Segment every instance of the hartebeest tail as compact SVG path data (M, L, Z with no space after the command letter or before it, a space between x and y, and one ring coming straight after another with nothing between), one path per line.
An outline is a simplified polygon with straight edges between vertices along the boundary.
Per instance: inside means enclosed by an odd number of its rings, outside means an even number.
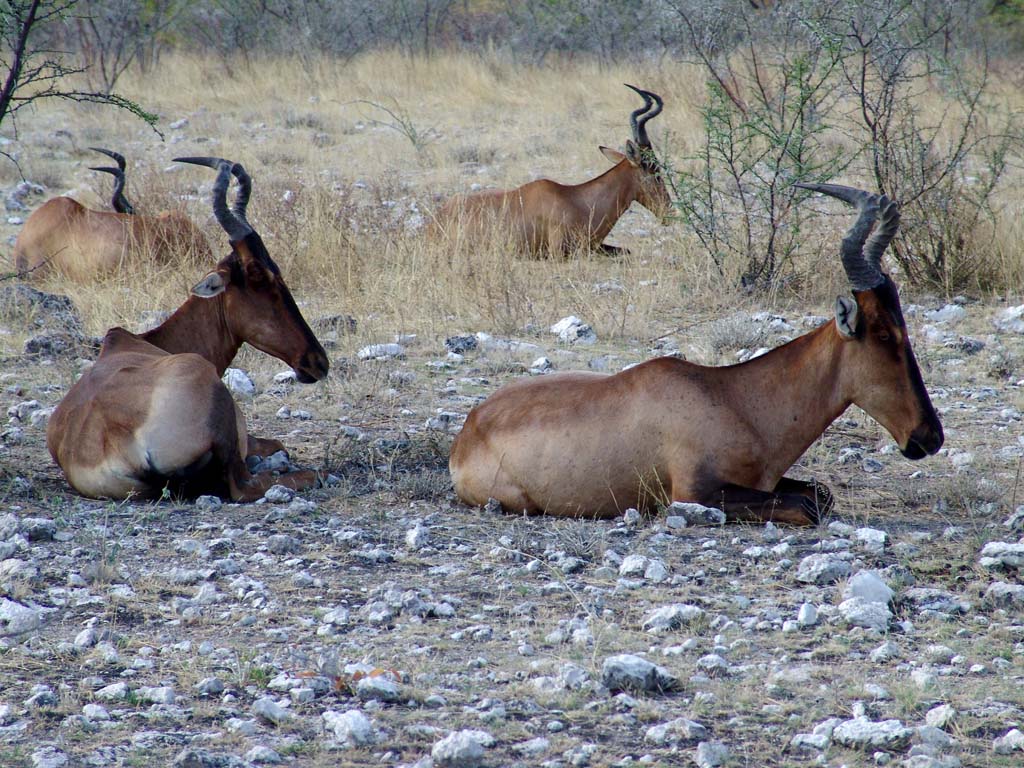
M107 331L98 361L69 391L48 422L47 446L72 486L83 495L102 498L157 497L168 491L186 496L215 494L243 502L259 498L272 482L303 489L316 483L316 475L308 470L277 476L250 474L244 461L248 454L264 455L284 448L279 442L248 436L243 415L220 378L242 344L246 342L292 366L301 382L323 380L329 369L327 356L297 307L275 263L245 216L252 181L241 165L217 158L180 158L182 162L213 166L218 172L212 195L214 215L229 237L232 252L193 288L191 297L159 327L139 336L119 327ZM226 196L232 174L241 188L232 209L227 206Z
M890 431L906 458L920 459L941 449L944 433L924 385L911 345L895 284L881 271L880 258L899 227L899 208L886 197L835 185L804 185L857 206L859 217L841 244L840 255L853 292L837 299L834 320L752 361L729 367L705 367L664 356L616 374L566 373L516 381L504 387L473 409L451 449L450 468L458 496L470 505L496 498L507 510L567 516L612 517L629 507L648 508L666 501L689 501L722 507L730 520L765 520L812 525L831 507L831 496L823 486L786 477L785 472L850 404L858 405Z
M114 159L118 167L94 167L90 169L113 175L115 180L111 203L113 211L98 211L87 208L71 198L63 196L50 199L29 216L15 243L14 254L16 270L27 276L38 276L54 270L78 282L93 279L116 270L128 261L150 258L161 264L187 259L204 260L212 258L212 252L200 230L180 212L166 212L155 215L139 215L125 197L125 159L121 154L103 148L91 148Z
M627 140L625 153L601 146L600 151L616 165L600 176L578 185L565 185L546 179L540 179L508 191L487 191L454 197L437 212L435 228L443 232L460 228L471 240L492 237L508 239L518 250L535 255L564 256L578 246L613 254L622 253L626 250L602 242L622 215L635 200L667 223L671 201L662 176L662 167L656 157L646 129L647 123L661 112L664 101L655 93L627 85L642 97L645 105L630 114L632 140Z

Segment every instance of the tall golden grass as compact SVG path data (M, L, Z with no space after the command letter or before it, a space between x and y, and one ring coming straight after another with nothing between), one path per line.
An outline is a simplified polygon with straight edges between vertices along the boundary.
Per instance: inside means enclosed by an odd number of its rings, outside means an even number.
M86 170L96 159L88 145L112 147L128 156L128 196L141 211L182 208L204 227L216 252L226 252L226 238L211 219L208 201L212 172L170 162L174 156L210 154L243 162L255 180L249 219L263 236L308 317L346 313L361 319L361 330L351 345L409 332L438 337L461 331L519 333L575 312L606 338L649 339L701 316L751 301L734 288L736 274L720 275L694 238L678 223L666 228L634 205L609 238L633 251L621 260L582 252L565 261L530 261L512 254L504 241L472 242L428 237L422 227L439 201L474 185L508 188L541 176L575 184L609 168L597 146L620 147L629 136L628 116L638 101L621 83L630 82L663 94L666 110L649 126L658 151L677 165L700 145L704 74L696 66L672 62L606 67L580 60L514 69L500 58L447 52L425 60L379 51L343 64L327 59L230 62L171 54L148 74L128 73L117 89L160 115L165 140L124 114L94 106L50 101L21 116L15 148L28 178L44 182L54 194L69 191L98 205L108 197L109 177ZM99 334L112 325L138 327L143 310L174 308L203 273L194 266L157 267L146 262L91 284L73 284L54 276L40 286L73 297L90 331ZM846 217L830 217L798 258L792 276L768 302L826 307L845 286L835 253ZM1020 196L1007 195L989 249L1003 293L1018 293L1024 285ZM9 187L17 180L13 167L0 162L0 183ZM1006 88L999 92L1016 107L1024 102L1020 93ZM4 224L1 234L12 238L18 227ZM169 128L184 117L188 125Z

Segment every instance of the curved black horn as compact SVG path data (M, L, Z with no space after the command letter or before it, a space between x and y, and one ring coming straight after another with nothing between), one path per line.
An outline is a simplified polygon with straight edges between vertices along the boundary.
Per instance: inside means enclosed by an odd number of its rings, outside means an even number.
M126 162L124 156L116 152L107 149L96 147L89 147L89 149L103 154L109 157L115 161L122 172L126 169Z
M135 209L125 197L123 193L125 184L124 170L123 167L89 167L94 171L108 173L115 177L114 187L111 201L111 205L116 212L127 214L135 214ZM123 163L123 159L118 155L120 159L119 164Z
M660 96L652 92L641 89L629 84L623 84L637 93L645 100L644 109L639 109L631 113L630 119L634 140L642 147L648 148L652 146L646 130L646 123L661 113L663 106L663 101ZM655 106L651 109L652 101Z
M225 159L213 157L184 157L174 158L174 162L181 162L207 166L218 170L218 175L213 187L212 196L212 204L215 217L233 242L241 240L253 232L244 215L245 209L251 189L251 180L242 167ZM240 186L239 199L235 205L235 210L229 209L226 202L227 191L232 173L238 177Z
M881 262L883 254L897 233L900 222L900 214L899 205L885 195L881 195L878 202L879 208L876 227L866 243L864 250L864 258L866 262L881 274Z
M232 173L235 177L238 183L238 188L232 210L235 215L247 223L246 212L247 207L251 193L252 185L251 178L242 165L235 162L232 166Z
M881 255L895 234L899 221L898 207L887 196L874 194L847 186L831 184L798 183L793 186L815 191L838 198L858 209L860 215L843 239L840 253L843 265L852 288L858 291L869 290L882 284L886 280L880 266ZM881 220L868 245L868 254L865 254L865 245L879 216L880 208L883 212Z

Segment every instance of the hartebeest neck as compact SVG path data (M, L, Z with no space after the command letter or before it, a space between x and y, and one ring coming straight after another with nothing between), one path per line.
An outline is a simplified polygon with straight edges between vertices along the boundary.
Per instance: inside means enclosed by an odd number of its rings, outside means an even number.
M846 344L831 321L817 329L744 364L727 368L728 374L724 379L730 386L737 402L747 410L748 423L758 425L764 450L765 477L772 483L776 482L823 432L852 402L852 391L844 371L843 359Z
M640 183L637 174L637 169L628 160L623 160L603 174L587 182L576 186L580 201L591 211L590 224L593 240L601 242L625 211L638 196Z
M189 352L201 355L215 366L219 375L223 374L234 358L242 343L231 331L226 320L223 294L210 298L192 296L161 325L141 335L144 340L172 354Z

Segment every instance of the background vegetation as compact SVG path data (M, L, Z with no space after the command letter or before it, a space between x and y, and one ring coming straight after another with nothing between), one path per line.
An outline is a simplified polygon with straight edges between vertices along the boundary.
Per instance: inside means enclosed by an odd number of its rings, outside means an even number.
M105 97L156 123L169 137L146 136L142 125L91 106L51 100L3 119L4 150L21 168L0 167L0 179L12 184L22 174L54 190L103 191L110 180L87 174L88 145L114 145L131 157L130 192L150 210L185 206L198 218L206 216L205 179L164 173L174 155L213 152L241 159L258 175L257 204L271 215L261 219L281 258L294 264L289 278L348 302L365 300L393 325L424 323L439 303L463 321L508 329L546 321L557 308L607 313L616 333L647 333L661 303L709 291L824 299L843 282L834 262L836 235L848 218L791 186L797 180L839 181L880 189L902 201L905 223L889 264L906 286L943 294L1016 295L1024 284L1021 250L1021 19L1020 2L973 3L956 0L746 0L542 0L218 1L49 0L47 22L33 29L29 48L66 68L57 81L65 91ZM612 236L632 246L635 255L618 262L580 255L569 264L532 264L511 258L503 243L436 244L421 231L437 201L473 186L513 186L541 175L567 182L583 181L605 169L594 145L624 142L632 101L621 82L637 82L666 96L666 111L651 127L677 201L677 223L663 231L641 213L628 216ZM96 302L98 327L116 320L126 308L113 298ZM16 30L14 11L32 3L0 1L5 33ZM584 280L620 284L623 290L600 296L579 287ZM29 99L47 92L29 81L19 93Z

